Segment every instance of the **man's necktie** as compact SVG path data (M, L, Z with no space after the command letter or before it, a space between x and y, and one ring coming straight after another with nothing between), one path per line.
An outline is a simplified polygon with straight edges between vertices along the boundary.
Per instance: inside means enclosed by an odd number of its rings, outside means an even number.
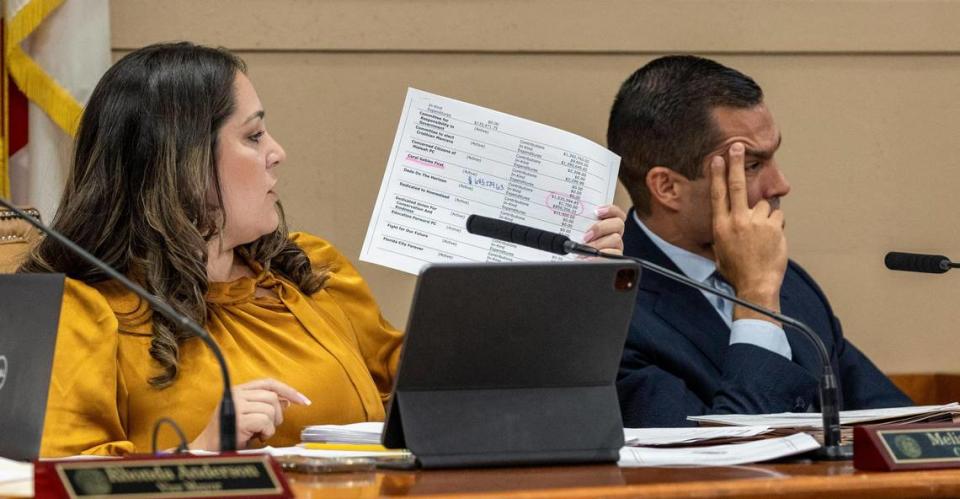
M715 271L707 278L707 284L717 290L730 295L735 295L735 290L722 276L719 271ZM720 314L727 320L732 320L733 303L726 300L718 296L714 295L711 301Z

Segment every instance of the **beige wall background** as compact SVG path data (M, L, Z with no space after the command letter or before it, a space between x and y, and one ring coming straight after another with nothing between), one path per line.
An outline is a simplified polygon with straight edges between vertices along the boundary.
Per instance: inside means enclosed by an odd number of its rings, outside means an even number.
M846 334L886 372L959 371L953 349L958 343L960 272L937 275L894 273L883 268L883 255L890 250L942 253L960 260L960 152L960 2L924 0L727 0L703 1L555 0L113 0L110 10L114 56L157 41L185 40L231 48L244 57L268 113L270 130L286 148L289 161L282 167L281 194L292 226L330 239L356 264L408 85L553 125L604 143L607 113L618 86L633 70L659 55L686 51L708 56L751 75L761 84L785 138L778 156L794 189L784 201L791 255L819 280L844 324ZM388 318L401 328L405 323L415 279L401 272L358 262ZM616 201L626 207L630 202L621 192Z

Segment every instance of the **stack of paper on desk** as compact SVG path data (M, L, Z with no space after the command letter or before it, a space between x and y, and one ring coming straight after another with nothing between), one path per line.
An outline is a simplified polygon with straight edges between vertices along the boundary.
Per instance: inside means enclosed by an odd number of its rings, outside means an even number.
M655 446L659 447L676 446L711 445L727 444L755 440L763 437L772 430L767 426L740 426L734 427L725 426L721 427L660 428L624 428L625 446Z
M939 421L948 420L955 414L960 414L960 404L955 402L945 405L916 406L892 408L840 411L840 423L844 426L867 424L912 423L933 420ZM805 413L747 414L735 414L688 416L689 420L712 425L739 426L754 426L761 425L773 428L822 428L822 417L820 412Z
M674 448L627 447L621 449L618 465L622 467L663 466L729 466L766 461L803 453L819 448L820 444L812 437L805 433L797 433L786 437L771 438L745 443L721 445Z
M843 430L842 439L845 443L852 441L852 426L867 424L898 424L953 421L955 417L960 417L960 404L955 402L944 405L918 406L844 411L840 411L840 422ZM702 425L741 426L752 426L761 425L768 426L774 430L771 434L778 436L799 431L808 431L818 438L822 438L822 415L818 412L811 413L785 413L752 415L742 414L690 416L688 420L697 421Z
M306 442L332 442L362 444L379 444L383 426L383 422L365 422L346 425L320 425L308 426L303 429L301 433L301 441Z

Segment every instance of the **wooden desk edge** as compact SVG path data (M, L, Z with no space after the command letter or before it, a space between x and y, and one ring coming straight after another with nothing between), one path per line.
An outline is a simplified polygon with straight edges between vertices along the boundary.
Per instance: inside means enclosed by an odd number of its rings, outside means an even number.
M603 486L488 492L466 492L426 495L432 499L479 498L528 499L571 499L636 497L653 498L746 497L768 497L772 496L793 498L856 497L882 498L887 497L903 498L920 497L960 497L960 471L952 470L937 471L868 473L838 476L789 476L751 479L717 480L671 483L608 485Z

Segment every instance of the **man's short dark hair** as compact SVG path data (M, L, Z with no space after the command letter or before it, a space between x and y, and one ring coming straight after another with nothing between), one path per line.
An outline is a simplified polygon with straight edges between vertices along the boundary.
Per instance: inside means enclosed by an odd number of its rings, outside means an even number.
M650 196L645 179L649 170L655 166L667 167L691 179L699 178L703 174L702 161L722 138L718 137L711 113L715 107L724 106L739 108L750 108L763 102L763 92L754 80L738 71L708 59L687 55L659 57L637 70L622 85L611 109L607 134L608 147L622 158L618 177L627 189L637 211L644 215L650 214Z

